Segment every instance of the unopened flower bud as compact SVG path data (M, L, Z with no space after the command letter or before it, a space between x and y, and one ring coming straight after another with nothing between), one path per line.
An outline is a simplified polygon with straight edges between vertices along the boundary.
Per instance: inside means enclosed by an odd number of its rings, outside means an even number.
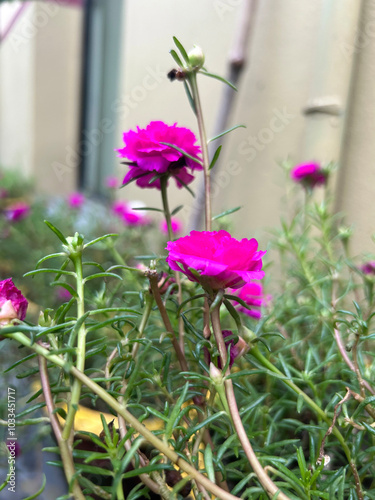
M214 385L221 385L223 382L223 378L222 373L211 361L210 366L210 370L209 375L210 373L210 378L212 381Z
M242 328L241 334L242 333L244 341L250 346L256 337L255 333L251 330L244 326Z
M207 325L205 325L203 329L203 335L205 339L209 339L211 336L211 331L209 326Z
M204 53L200 47L196 45L194 45L194 47L188 54L189 61L192 67L200 69L203 66L205 59Z
M69 256L74 256L79 254L82 253L84 247L83 242L84 237L80 234L77 231L73 237L68 237L66 238L67 242L67 245L63 245L64 252Z
M175 278L171 276L168 276L168 274L162 271L159 275L158 287L161 295L165 294L170 286L176 283ZM172 289L171 294L175 293Z
M39 315L39 318L38 322L39 326L44 327L48 327L52 326L53 322L52 318L49 316L48 311L50 310L45 310L47 311L41 311Z
M344 226L340 226L338 229L338 234L339 238L345 242L349 240L353 233L353 229L350 227Z

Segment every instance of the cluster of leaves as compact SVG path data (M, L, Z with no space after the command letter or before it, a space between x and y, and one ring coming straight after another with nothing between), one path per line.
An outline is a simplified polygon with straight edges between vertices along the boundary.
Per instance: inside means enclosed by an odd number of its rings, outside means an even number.
M58 238L49 256L39 258L36 269L28 274L43 288L42 276L52 276L52 284L68 289L72 297L58 307L45 309L38 326L26 325L3 328L3 335L19 332L27 334L31 344L48 345L50 354L64 359L64 368L48 364L49 383L56 413L63 423L69 420L70 401L76 381L69 370L78 359L77 339L85 337L85 374L91 384L83 385L80 403L103 414L100 427L95 433L77 426L73 446L73 458L76 470L69 487L77 480L87 499L156 498L146 485L156 485L163 499L207 498L192 478L183 474L171 456L182 459L222 488L243 499L266 500L267 496L240 443L219 378L210 375L210 361L218 358L217 346L204 325L205 298L198 284L182 279L182 303L177 298L175 283L163 288L162 307L155 308L156 295L150 291L148 282L137 269L127 266L139 251L128 237L121 253L113 251L113 234L108 234L88 242L80 235L71 231L53 220L48 226ZM363 273L349 254L349 231L340 230L338 217L330 213L326 203L315 204L306 191L306 203L289 222L284 221L274 240L274 246L280 253L279 277L269 284L273 298L259 321L244 315L242 321L246 328L238 332L239 314L231 304L221 314L221 325L236 335L249 332L250 351L237 360L229 375L234 385L240 416L258 459L274 483L292 500L352 500L375 499L374 357L373 353L374 277ZM29 395L26 409L17 415L18 424L38 424L38 411L45 408L41 388ZM28 354L6 369L20 377L34 376L41 370L36 364L36 354ZM164 255L143 255L151 283L155 272L167 272ZM121 413L124 407L154 435L138 432ZM184 328L184 364L175 347L178 341L173 332L181 331L181 320ZM176 63L190 73L189 56L175 39L185 63L173 52ZM194 78L189 78L190 86L185 87L193 102ZM134 485L130 480L135 477L144 481ZM51 465L62 467L62 461L52 461ZM83 271L75 263L82 257ZM59 500L71 498L70 492Z
M365 380L371 385L374 375L373 354L371 350L373 301L371 277L365 277L352 262L339 235L335 218L330 216L325 205L311 204L288 224L284 222L274 244L281 252L281 290L273 289L273 301L258 323L249 317L244 318L245 325L254 331L263 350L282 374L267 369L249 353L238 361L232 372L242 419L259 459L275 482L294 499L358 499L352 471L341 445L333 435L324 439L328 426L306 402L305 398L286 388L285 380L292 381L314 400L331 420L335 417L356 464L367 498L374 498L374 396L361 385ZM197 286L183 280L184 305L181 309L171 287L164 298L174 329L178 331L178 316L182 317L185 328L185 349L189 371L182 374L158 312L153 309L145 331L140 335L140 322L150 297L148 285L136 270L101 265L88 260L85 267L86 314L78 319L72 314L75 296L55 311L47 310L43 327L21 327L35 341L53 342L53 352L63 354L68 362L75 362L74 342L80 325L84 322L87 330L86 374L116 398L125 401L128 409L190 463L214 480L226 481L232 494L251 499L266 497L246 459L227 413L209 377L208 359L217 357L216 346L204 335L202 321L203 299ZM164 477L175 468L159 451L134 437L134 429L128 428L126 438L120 438L115 429L109 439L107 424L103 422L105 439L80 431L77 437L74 455L87 498L113 498L120 479L127 488L129 478L144 473ZM51 367L51 387L62 418L67 417L63 404L72 383L60 369ZM337 331L347 345L361 377L344 362L335 338ZM102 411L113 412L86 388L82 395L85 404ZM44 405L39 390L29 398L30 407L18 419L28 417ZM60 281L63 274L70 280L72 273L65 264L49 269ZM127 498L147 497L147 488L139 484L129 490ZM8 369L17 369L18 376L32 375L39 371L37 367L21 374L21 363L33 359L31 354ZM179 498L187 480L180 476L173 493ZM105 279L99 294L92 291L93 278ZM159 271L166 269L161 258L147 261ZM211 433L212 445L201 446L205 429ZM235 329L230 315L222 314L223 325ZM355 395L338 407L347 389ZM134 440L127 452L122 445L133 436ZM324 444L325 463L317 464ZM145 454L146 465L140 465L139 458ZM82 449L81 440L92 445ZM136 451L143 445L141 456Z

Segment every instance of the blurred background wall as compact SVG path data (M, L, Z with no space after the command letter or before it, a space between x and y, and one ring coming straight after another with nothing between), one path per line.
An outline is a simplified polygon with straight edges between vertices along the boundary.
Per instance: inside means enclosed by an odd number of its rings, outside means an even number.
M205 52L207 70L225 75L229 56L243 17L246 0L165 0L161 3L142 0L59 0L59 1L0 2L0 23L2 38L0 49L0 167L22 171L35 178L40 191L62 196L78 187L98 196L106 176L115 173L120 178L125 173L113 149L122 147L122 132L157 119L198 130L180 82L170 82L165 75L175 65L168 52L173 46L172 36L176 35L187 48L198 43ZM262 0L255 11L252 32L247 45L247 60L228 126L241 123L247 126L228 135L219 171L213 186L214 213L240 204L244 208L233 217L238 237L256 235L266 243L268 236L264 228L277 226L288 205L288 191L292 189L280 164L285 158L294 163L311 161L338 162L339 170L330 183L337 210L346 212L346 221L355 228L355 251L371 251L371 235L374 231L374 218L375 98L375 2L371 0ZM223 84L201 77L200 82L208 135L213 133L223 90ZM149 206L160 206L159 193L130 185L118 194L125 199L142 199ZM194 199L186 192L173 187L171 191L172 205L184 203L186 207L182 214L187 228Z

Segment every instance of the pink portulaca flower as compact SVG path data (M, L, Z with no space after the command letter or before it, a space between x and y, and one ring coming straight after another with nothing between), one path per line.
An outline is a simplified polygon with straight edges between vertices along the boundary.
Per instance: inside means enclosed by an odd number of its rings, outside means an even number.
M234 238L225 230L211 232L205 231L192 231L189 235L168 243L166 248L169 252L167 262L171 269L182 272L192 281L198 282L208 291L213 290L215 291L229 287L237 289L255 279L261 279L264 275L262 268L262 256L267 252L263 251L257 251L258 243L255 239L243 239L239 241Z
M28 302L19 289L17 289L13 283L12 278L9 278L0 282L0 325L7 325L11 321L15 319L24 320L26 315L26 311L28 306Z
M70 300L72 296L68 289L67 289L63 287L58 287L56 291L56 295L58 300L64 301L68 301Z
M298 183L302 183L305 187L314 188L315 186L324 185L327 180L327 176L326 172L324 172L319 163L313 162L314 163L309 163L297 165L292 169L290 174L292 179L293 180Z
M85 196L82 193L78 192L74 192L70 194L68 198L68 203L71 209L76 209L80 208L83 204L85 200Z
M176 234L180 233L182 230L182 222L178 219L172 216L171 221L172 231L175 235ZM161 232L165 234L166 235L168 235L168 228L167 221L163 220L160 225Z
M251 282L244 285L241 289L237 291L236 295L246 303L252 309L248 309L243 306L239 304L238 309L241 312L247 315L256 319L261 319L261 307L267 305L271 300L271 295L265 296L263 290L262 284L257 282Z
M142 207L142 203L137 201L131 202L127 202L119 200L113 203L112 208L112 212L123 220L124 224L130 226L144 226L150 224L150 220L148 216L144 214L143 210L134 210L134 208Z
M8 206L5 210L5 215L8 220L14 222L21 220L25 218L29 215L30 211L30 205L24 202L18 202Z
M180 127L175 124L170 126L160 121L153 121L144 129L137 127L137 131L131 131L123 133L123 138L125 145L122 149L118 149L119 156L130 160L128 172L123 181L123 185L135 179L138 186L145 188L155 187L160 189L160 176L174 177L179 188L192 182L195 177L188 171L203 170L201 164L185 156L180 151L160 143L164 142L175 145L193 157L199 159L200 147L196 144L196 137L189 129Z
M117 188L119 183L117 177L113 176L108 176L106 179L106 184L107 188L111 189L115 189Z

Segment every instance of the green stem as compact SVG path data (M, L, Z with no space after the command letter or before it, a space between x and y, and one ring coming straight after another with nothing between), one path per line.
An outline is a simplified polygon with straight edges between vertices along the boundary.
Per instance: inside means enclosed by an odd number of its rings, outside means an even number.
M42 355L48 360L68 372L81 382L81 384L85 384L89 390L98 395L107 405L122 416L128 424L134 428L136 432L140 434L152 445L167 456L172 462L198 482L214 495L223 500L239 500L239 498L227 492L212 482L205 476L199 472L185 460L180 457L177 453L150 431L146 427L103 388L80 371L76 367L67 365L63 359L56 355L50 354L47 349L38 344L32 344L29 338L21 332L11 334L5 334L4 336L18 341L22 345L29 347L35 352ZM279 499L282 498L279 494Z
M72 387L70 403L67 416L62 434L63 440L73 439L74 421L80 399L81 391L81 383L79 380L75 380ZM84 305L84 285L82 259L82 254L80 253L71 257L75 268L77 288L77 319L81 318L85 314ZM84 372L85 366L86 338L86 328L83 322L79 329L77 338L76 359L76 366L79 371Z
M210 171L209 170L210 164L207 143L207 139L204 122L197 82L197 75L193 71L190 75L189 80L195 105L200 138L202 150L204 172L205 192L205 227L206 231L211 231L212 216L211 205Z
M116 492L117 498L117 500L125 500L122 484L122 481L120 480L119 484L118 484Z
M109 242L111 243L107 243L109 249L116 263L120 265L126 265L125 260L120 254L113 243L114 242Z
M270 498L277 498L279 500L290 500L290 498L279 489L268 476L259 461L253 449L243 425L239 412L237 402L235 397L232 379L228 378L230 371L228 366L225 375L226 377L224 381L225 388L228 405L234 428L236 432L242 447L250 464L264 489ZM223 368L227 362L227 353L224 339L222 333L220 321L220 303L211 312L212 325Z
M166 175L160 178L161 189L162 199L164 214L167 225L168 231L168 237L171 242L173 239L173 235L171 215L169 207L167 192L167 183L168 179ZM182 351L184 352L185 348L184 341L184 336L185 336L183 319L180 314L178 319L179 333L179 344ZM182 303L182 290L180 274L178 271L174 271L174 275L176 283L178 288L178 292L177 297L179 305Z
M152 309L153 303L154 303L154 299L152 294L148 293L145 297L145 307L138 330L138 333L136 338L139 339L143 337L143 334L148 322ZM139 342L135 342L132 349L131 355L134 360L135 358L139 348L140 344Z
M290 380L283 378L282 381L297 394L301 396L305 401L315 412L318 415L326 422L329 427L332 425L332 421L320 407L301 389L293 382ZM351 468L360 492L362 492L361 486L359 482L359 478L355 463L351 456L350 450L338 428L333 425L332 432L339 441L346 456L349 464ZM275 373L284 377L286 376L278 369L262 354L257 346L253 346L249 351L263 366L274 373Z

